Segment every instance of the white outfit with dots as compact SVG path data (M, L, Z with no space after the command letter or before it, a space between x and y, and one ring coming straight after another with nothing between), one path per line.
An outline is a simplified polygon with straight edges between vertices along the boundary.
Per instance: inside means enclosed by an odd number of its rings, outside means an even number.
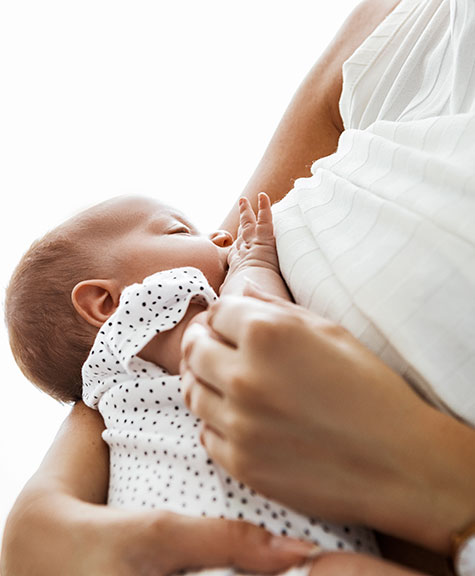
M137 356L141 349L159 332L172 329L183 317L190 302L199 302L205 307L217 297L200 271L193 268L182 268L157 273L125 289L121 297L118 309L101 329L83 369L83 398L87 405L100 411L107 427L102 436L110 448L110 468L109 505L131 509L143 508L169 510L189 515L243 519L265 527L275 533L312 540L329 549L377 551L372 534L363 528L330 525L317 518L308 518L263 497L233 479L222 469L211 461L199 440L199 420L192 415L184 404L180 388L180 377L168 374L164 369Z

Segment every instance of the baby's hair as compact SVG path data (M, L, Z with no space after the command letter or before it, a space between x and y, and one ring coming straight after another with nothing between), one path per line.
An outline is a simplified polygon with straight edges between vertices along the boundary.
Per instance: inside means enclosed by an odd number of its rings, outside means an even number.
M71 298L71 291L77 283L98 274L96 262L105 230L99 225L95 226L94 211L86 216L87 212L48 233L42 238L34 242L16 267L6 291L5 306L5 319L8 329L10 344L15 360L26 377L39 388L61 402L74 402L82 398L81 368L88 355L97 331L84 320L75 310Z

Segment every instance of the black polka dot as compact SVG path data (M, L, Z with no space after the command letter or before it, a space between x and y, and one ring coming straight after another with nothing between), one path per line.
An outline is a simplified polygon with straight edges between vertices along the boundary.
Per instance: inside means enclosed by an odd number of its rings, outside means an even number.
M215 300L216 296L202 274L192 268L164 271L145 279L143 283L124 290L117 310L100 330L100 334L83 368L83 398L89 406L99 409L106 424L104 438L110 449L110 476L109 505L126 508L168 509L198 516L222 517L246 520L276 533L320 543L324 548L367 551L375 550L376 546L370 533L358 528L325 524L320 519L304 517L269 500L222 471L209 457L199 440L200 420L188 411L183 401L180 386L180 377L170 375L161 367L141 359L137 354L158 333L172 329L183 317L193 300L205 306Z

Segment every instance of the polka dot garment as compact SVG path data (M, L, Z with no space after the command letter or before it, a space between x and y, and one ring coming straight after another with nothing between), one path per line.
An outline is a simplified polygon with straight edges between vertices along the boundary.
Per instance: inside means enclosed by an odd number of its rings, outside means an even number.
M361 528L331 525L318 518L308 518L263 497L243 484L236 481L211 461L199 440L199 420L189 412L182 399L179 376L171 375L159 366L141 359L136 355L159 332L172 329L183 317L190 302L201 302L205 307L218 298L201 272L193 268L182 268L157 273L124 290L117 310L100 330L89 356L83 367L83 398L87 405L100 411L106 426L103 436L110 448L110 472L109 505L131 509L139 507L165 509L185 514L248 520L279 534L311 540L326 548L377 552L372 533Z

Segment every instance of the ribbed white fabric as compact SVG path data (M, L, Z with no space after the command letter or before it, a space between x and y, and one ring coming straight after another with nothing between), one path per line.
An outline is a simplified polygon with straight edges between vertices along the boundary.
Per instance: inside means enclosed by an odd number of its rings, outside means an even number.
M312 177L298 180L290 193L273 208L281 269L297 302L347 327L353 334L414 385L437 406L475 424L475 2L471 0L403 0L396 10L385 20L344 65L344 86L340 106L345 128L336 153L313 164Z

